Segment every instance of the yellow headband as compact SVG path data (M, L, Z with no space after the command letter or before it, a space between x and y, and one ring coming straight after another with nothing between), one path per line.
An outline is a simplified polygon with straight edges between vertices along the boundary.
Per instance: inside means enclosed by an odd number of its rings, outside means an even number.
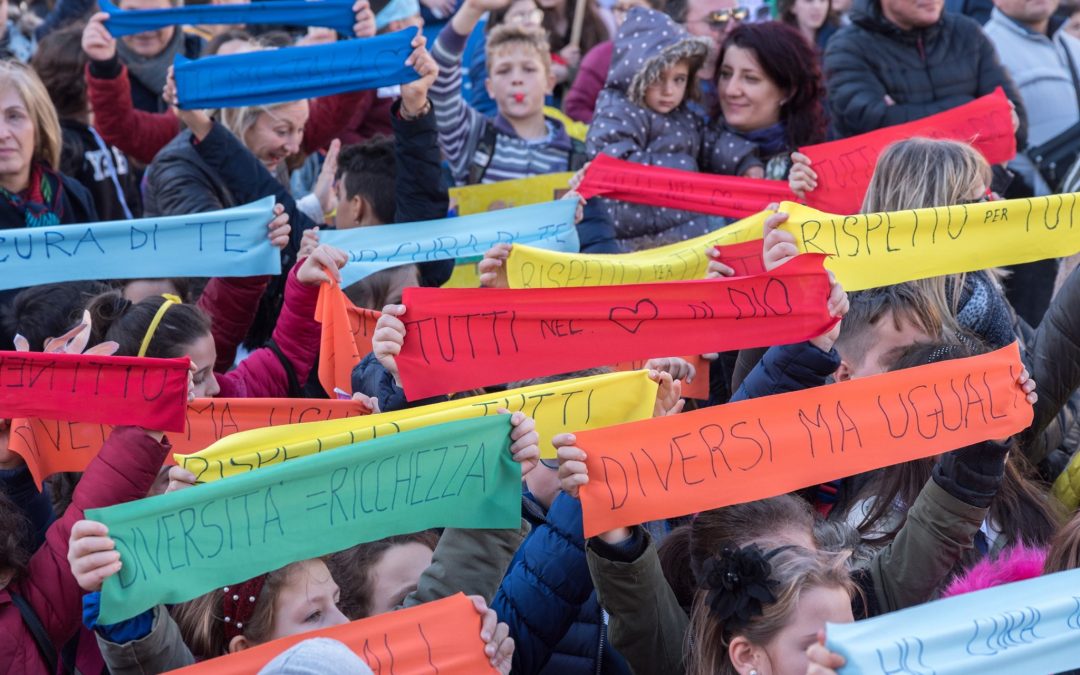
M165 300L159 308L149 326L142 342L138 353L138 357L145 357L152 339L160 323L169 307L175 304L182 304L182 300L178 296L171 294L161 294Z

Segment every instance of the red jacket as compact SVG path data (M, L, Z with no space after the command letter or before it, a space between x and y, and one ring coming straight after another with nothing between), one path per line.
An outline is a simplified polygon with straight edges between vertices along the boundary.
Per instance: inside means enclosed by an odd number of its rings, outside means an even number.
M160 150L180 132L180 121L173 112L151 113L136 109L132 100L127 66L121 65L119 75L114 78L98 78L93 76L88 65L86 69L87 95L94 117L94 127L106 141L143 164L149 164ZM310 154L329 145L331 141L347 130L351 131L364 120L357 120L356 109L371 109L374 92L361 91L314 99L302 143L302 151Z
M613 54L613 42L609 40L597 45L583 57L577 74L570 88L565 95L563 107L565 113L574 120L586 123L592 122L598 96L606 81Z
M14 675L47 673L47 668L30 631L24 623L18 609L12 602L9 590L21 595L34 610L58 651L74 636L81 626L83 592L74 579L67 558L70 531L73 524L83 518L84 510L137 500L146 496L171 449L167 442L158 443L135 427L118 427L108 438L97 456L88 466L74 493L70 507L47 531L45 542L31 558L28 571L0 592L0 673Z
M237 346L246 334L254 315L255 309L266 285L266 276L247 279L211 279L197 305L209 315L218 356L214 372L221 390L218 396L232 398L264 398L287 397L289 393L289 376L277 356L270 348L262 348L253 352L232 371L221 373L232 364ZM300 386L305 383L318 355L321 327L314 317L319 291L318 286L308 286L299 282L296 276L302 258L288 274L283 305L271 338L292 366Z

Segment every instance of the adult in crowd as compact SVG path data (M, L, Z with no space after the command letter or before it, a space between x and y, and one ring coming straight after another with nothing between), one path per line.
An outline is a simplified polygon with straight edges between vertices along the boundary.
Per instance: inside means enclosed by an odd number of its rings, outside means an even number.
M1054 139L1080 122L1080 89L1080 43L1061 30L1066 20L1055 13L1060 3L1056 0L997 0L984 30L996 48L1003 64L1016 84L1028 115L1028 140L1031 147L1040 146ZM1010 166L1024 175L1030 185L1037 185L1036 167L1025 154L1019 154Z
M73 24L50 34L41 40L31 63L48 91L59 118L62 131L61 171L77 180L90 191L98 216L106 221L139 218L142 213L139 179L124 152L103 139L91 122L93 112L88 102L84 72L88 59L80 44L83 28L81 24Z
M582 55L610 37L608 30L597 10L595 0L586 0L582 3L577 0L539 0L537 4L544 13L542 24L548 34L553 60L553 70L557 86L562 85L568 86L572 82ZM585 11L579 43L573 44L571 39L579 5Z
M765 179L786 179L791 166L790 153L800 146L825 141L826 121L823 107L824 89L813 49L796 29L779 22L743 23L734 29L724 42L720 66L716 81L722 118L714 123L717 127L731 131L756 145L763 163Z
M830 41L823 60L833 126L840 137L846 137L914 120L958 106L1002 87L1016 108L1016 128L1019 148L1026 145L1026 113L1018 91L999 61L993 45L974 21L966 17L943 12L944 0L929 0L917 3L907 0L856 0L851 25L844 27Z
M815 46L819 52L823 52L828 41L838 29L837 23L832 14L832 3L828 0L781 0L777 8L779 20L798 29L803 36L810 44Z
M737 0L669 0L663 8L677 23L681 23L692 35L711 38L713 45L705 62L698 72L698 85L702 101L697 111L707 118L711 116L717 102L717 94L715 82L722 44L727 36L739 25L749 17L749 11L738 4Z

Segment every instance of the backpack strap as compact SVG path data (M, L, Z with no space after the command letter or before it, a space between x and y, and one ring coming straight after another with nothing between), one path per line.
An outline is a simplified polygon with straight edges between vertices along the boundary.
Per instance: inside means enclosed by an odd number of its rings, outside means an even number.
M280 362L286 373L289 385L288 398L303 398L303 393L297 375L292 364L272 338L267 340L265 346L270 349Z
M568 170L576 172L583 168L588 161L587 148L585 143L579 139L571 138L571 150L568 159Z
M24 597L9 589L9 594L13 603L20 613L23 622L30 631L38 649L46 664L49 673L57 673L57 651L35 611Z
M485 117L483 121L483 127L471 160L467 177L466 184L473 185L481 183L484 176L494 157L497 141L497 131L491 121Z

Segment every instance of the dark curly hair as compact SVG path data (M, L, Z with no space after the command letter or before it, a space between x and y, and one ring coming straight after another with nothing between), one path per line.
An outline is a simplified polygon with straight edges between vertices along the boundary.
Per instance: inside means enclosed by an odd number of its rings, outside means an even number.
M30 524L27 518L17 505L4 494L0 492L0 581L7 579L17 579L25 572L31 555L27 546L29 539Z
M751 51L767 77L781 90L788 93L787 102L781 107L780 116L786 127L788 144L791 150L803 145L819 143L826 139L827 121L823 105L825 90L817 55L797 29L777 21L742 23L729 34L722 46L721 61L729 48L735 46Z
M62 119L78 116L86 112L87 108L86 83L84 73L88 58L81 46L81 40L84 24L76 23L64 27L49 34L38 43L37 49L31 61L31 65L44 84L56 110L58 117Z

